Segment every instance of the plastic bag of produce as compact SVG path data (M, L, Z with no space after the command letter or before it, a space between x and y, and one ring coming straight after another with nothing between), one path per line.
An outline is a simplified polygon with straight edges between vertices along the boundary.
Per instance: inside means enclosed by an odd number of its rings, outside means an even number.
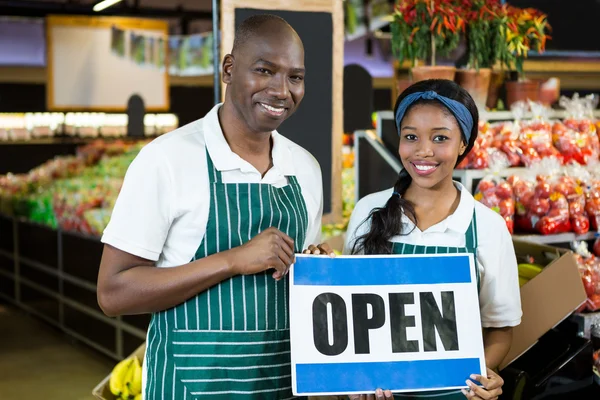
M590 311L595 311L600 310L600 259L591 253L589 252L587 244L584 240L580 242L573 242L572 246L586 293L588 297L586 304L586 309Z
M572 228L570 219L569 204L567 198L562 192L558 191L561 187L558 172L560 169L560 163L555 159L544 159L530 170L531 175L542 172L550 175L537 174L533 188L533 195L530 194L531 187L529 184L523 187L519 187L520 195L519 199L521 203L519 214L516 220L516 224L519 230L526 231L534 231L545 235L569 232ZM533 181L529 176L529 181Z
M489 208L499 213L504 219L510 234L514 233L514 225L515 203L512 185L506 180L499 176L499 172L510 165L505 154L496 150L492 157L493 161L492 166L490 170L490 174L481 180L478 185L475 192L474 198Z
M546 158L556 158L562 164L564 160L559 150L553 145L552 128L552 123L549 118L550 109L541 104L529 101L529 106L534 117L530 120L521 121L520 129L521 131L521 138L524 148L528 146L532 147L541 159Z
M553 141L565 159L565 163L575 162L585 166L592 160L597 160L600 153L600 144L593 121L588 117L591 112L591 104L589 99L580 99L576 93L571 100L563 95L558 103L566 110L567 116L563 122L556 122L553 126Z

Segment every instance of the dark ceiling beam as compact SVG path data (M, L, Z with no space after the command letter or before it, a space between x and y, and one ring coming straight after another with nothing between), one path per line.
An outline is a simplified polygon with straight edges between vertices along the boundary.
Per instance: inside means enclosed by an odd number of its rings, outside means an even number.
M181 8L173 9L162 9L141 7L137 8L124 5L110 7L103 11L98 13L93 11L93 4L66 3L60 2L40 2L29 0L0 0L0 16L44 17L51 14L80 15L115 16L135 16L155 18L180 18L184 17L192 20L203 19L211 19L213 14L209 11L203 11L185 10Z

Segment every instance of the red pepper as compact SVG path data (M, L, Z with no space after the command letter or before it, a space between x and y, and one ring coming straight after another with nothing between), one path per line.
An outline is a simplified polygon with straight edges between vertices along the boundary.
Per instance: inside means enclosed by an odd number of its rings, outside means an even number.
M436 16L433 20L430 26L430 30L433 31L435 26L438 21L438 17Z

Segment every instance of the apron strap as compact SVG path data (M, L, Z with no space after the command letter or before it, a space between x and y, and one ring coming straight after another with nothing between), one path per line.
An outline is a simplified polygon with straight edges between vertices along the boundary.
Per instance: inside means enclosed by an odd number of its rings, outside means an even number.
M216 183L222 183L222 179L221 172L216 169L208 151L208 148L206 148L206 152L207 166L209 181L211 184Z
M476 215L474 209L471 222L465 234L466 243L466 247L470 252L474 252L477 248L478 243L477 236L477 232Z
M478 245L477 230L477 225L475 208L474 208L471 222L467 231L465 234L466 238L466 245L468 252L472 253L474 257L475 264L475 268L478 290L479 292L481 287L480 276L480 272L476 262L477 260L477 249Z

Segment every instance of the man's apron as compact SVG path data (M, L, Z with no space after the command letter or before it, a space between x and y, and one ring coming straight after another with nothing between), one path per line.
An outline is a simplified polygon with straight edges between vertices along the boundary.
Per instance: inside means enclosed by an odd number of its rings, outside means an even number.
M291 387L290 344L288 304L288 277L275 282L270 271L248 276L236 276L220 283L173 308L153 314L149 329L146 355L147 377L145 400L238 399L293 399ZM192 261L242 245L269 227L275 227L294 239L296 253L303 249L309 217L296 176L288 176L288 186L277 188L269 184L247 183L223 183L221 174L215 167L207 151L211 202L205 237L200 244Z

